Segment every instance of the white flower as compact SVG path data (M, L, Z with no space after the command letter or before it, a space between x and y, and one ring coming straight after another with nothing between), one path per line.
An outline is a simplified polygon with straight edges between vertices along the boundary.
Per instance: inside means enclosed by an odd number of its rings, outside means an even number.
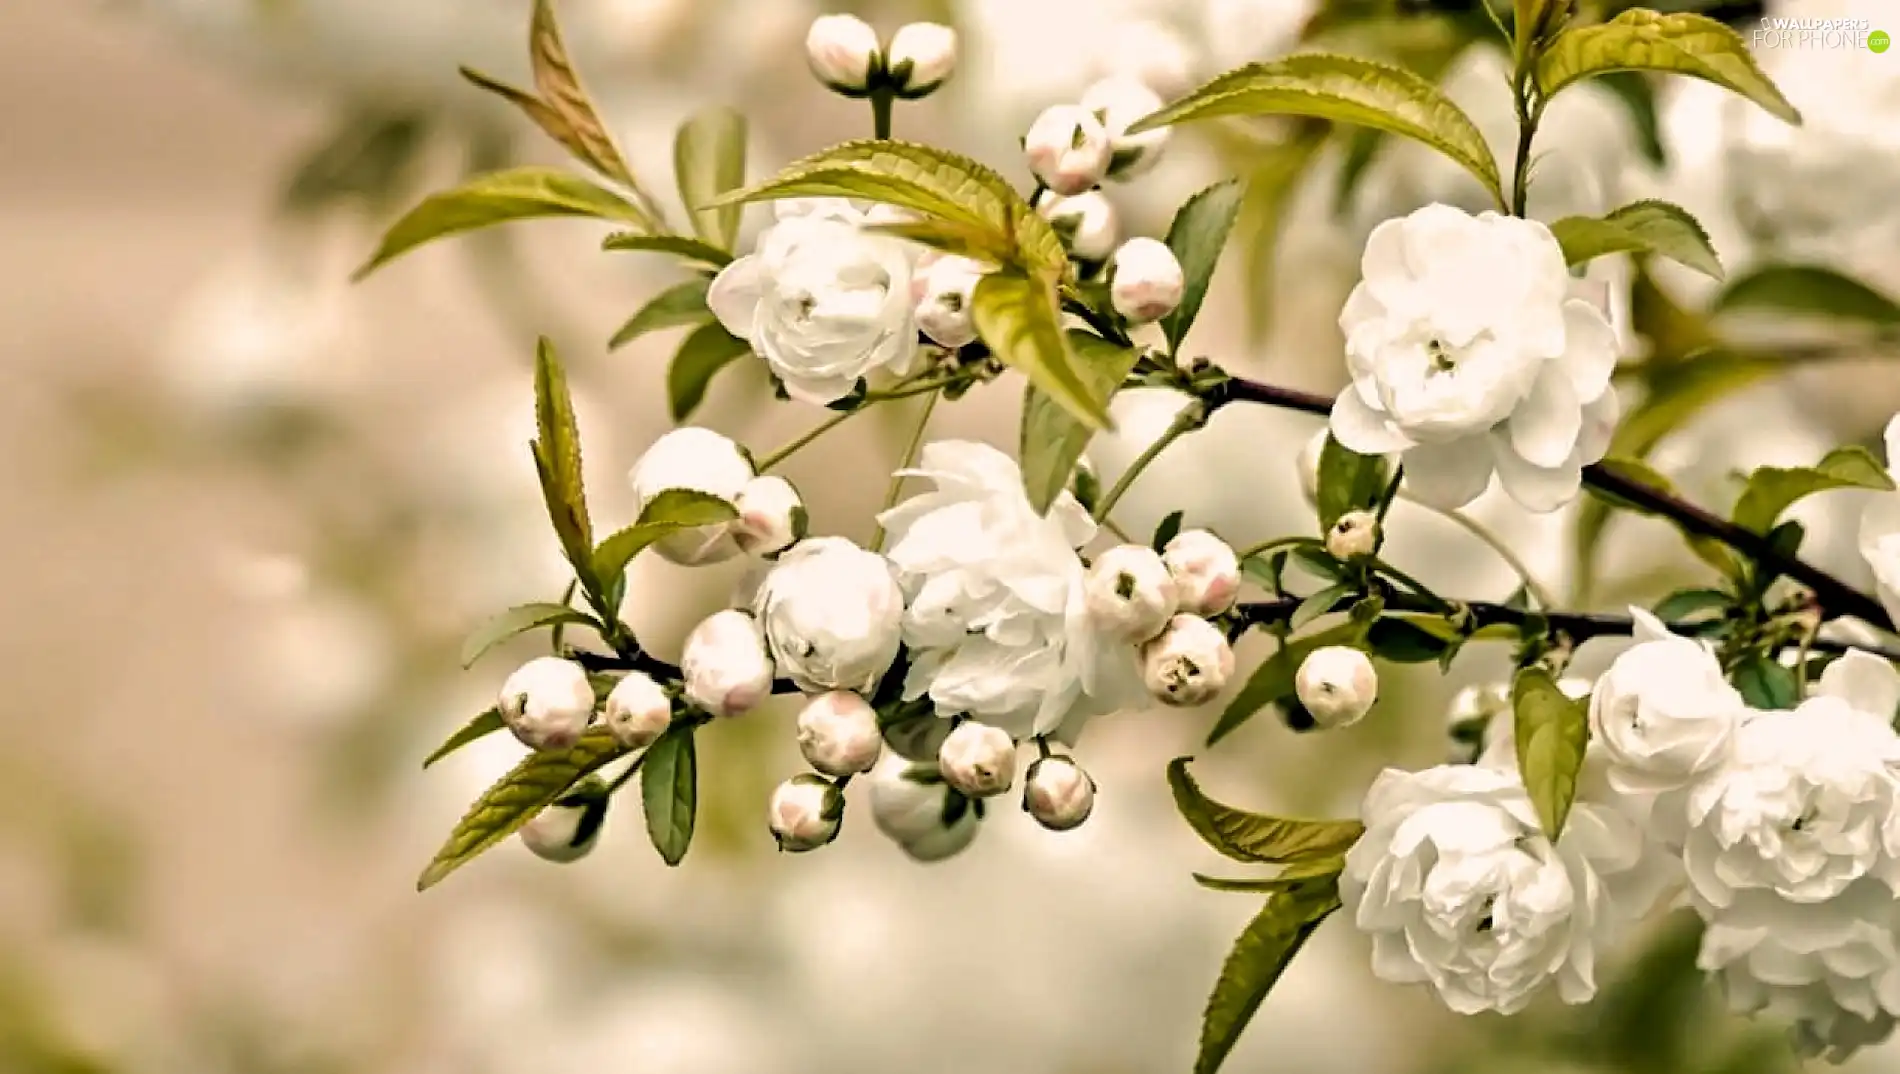
M1594 685L1589 710L1591 739L1600 744L1607 762L1606 777L1617 791L1628 794L1662 794L1679 790L1727 760L1745 705L1739 693L1725 681L1721 666L1708 646L1670 633L1654 616L1640 608L1631 608L1637 644L1621 653Z
M934 259L922 274L922 296L917 302L915 317L918 328L934 342L951 349L964 347L978 338L973 315L973 293L978 282L991 268L984 263L958 256L944 256Z
M1233 674L1235 659L1231 646L1219 628L1199 616L1180 614L1175 616L1160 635L1141 648L1144 684L1154 697L1170 705L1189 707L1205 703L1219 694Z
M716 276L707 294L708 306L728 332L749 342L795 399L826 405L848 395L860 379L883 367L903 373L918 352L911 296L912 253L903 241L862 230L867 217L840 199L815 199L821 205L776 203L777 222L760 236L756 252L733 261Z
M1094 562L1085 579L1085 598L1091 620L1106 633L1128 642L1141 643L1156 637L1179 608L1179 593L1173 577L1161 555L1146 545L1125 544L1108 549Z
M1149 171L1157 162L1172 132L1171 128L1163 127L1135 135L1128 134L1128 128L1135 122L1161 109L1163 101L1155 91L1138 79L1119 74L1096 82L1085 91L1080 102L1082 108L1096 115L1110 136L1112 154L1107 173L1110 178L1129 179Z
M954 790L973 798L994 797L1006 792L1013 783L1016 765L1016 743L1006 731L974 721L963 721L954 728L941 745L938 759L939 769L945 780Z
M881 753L883 744L875 709L859 694L833 690L811 699L799 713L796 723L796 737L803 757L816 770L825 775L840 778L868 771L875 765Z
M639 749L651 744L670 726L672 715L672 702L661 685L645 672L631 671L616 684L605 699L601 719L619 744L628 749Z
M836 838L843 817L844 797L837 786L820 776L803 774L787 780L774 789L768 808L769 827L781 851L806 852L827 845Z
M1162 560L1174 580L1180 612L1204 616L1222 614L1232 607L1239 591L1241 577L1238 559L1232 547L1207 529L1181 530L1163 549Z
M1326 534L1325 546L1328 553L1340 559L1352 559L1376 553L1381 537L1379 521L1371 511L1350 511L1338 518Z
M1378 692L1378 675L1366 654L1357 648L1345 646L1325 646L1310 652L1301 663L1295 675L1295 687L1300 703L1314 719L1316 726L1327 729L1349 726L1364 717L1376 700Z
M1859 550L1874 575L1878 596L1891 618L1900 624L1900 492L1876 494L1869 499L1862 513L1858 538ZM1884 439L1889 470L1900 466L1900 415L1896 415L1886 426Z
M1060 494L1046 515L1039 515L1026 499L1017 462L991 446L965 441L938 441L924 446L917 469L906 473L932 480L936 489L913 497L879 517L890 538L888 554L908 599L902 634L911 659L904 692L906 701L928 695L941 717L965 716L1002 729L1018 740L1049 733L1082 711L1104 713L1139 704L1141 686L1132 651L1101 636L1089 622L1083 597L1083 567L1075 550L1095 536L1095 525L1070 494Z
M1446 716L1446 732L1454 745L1453 756L1454 763L1475 763L1489 745L1513 719L1510 692L1506 684L1499 682L1468 685L1459 690L1448 704Z
M958 39L954 30L942 24L919 22L901 26L892 38L887 63L887 70L893 90L901 97L911 99L927 96L945 81L955 68L958 57Z
M783 478L771 474L754 478L743 486L733 502L739 516L732 528L733 538L742 551L752 555L774 556L804 538L808 523L807 513L797 489Z
M1618 356L1615 331L1601 311L1585 300L1568 298L1570 279L1561 249L1547 227L1534 221L1433 205L1375 228L1362 259L1363 280L1351 293L1340 316L1352 384L1337 397L1329 426L1341 445L1363 454L1403 453L1407 488L1419 500L1443 508L1461 507L1480 496L1495 471L1509 496L1530 510L1548 513L1576 498L1583 467L1603 456L1617 404L1610 380Z
M758 623L743 611L728 609L714 613L695 627L686 639L680 665L686 699L713 716L737 716L757 706L771 693L774 668Z
M608 807L608 797L605 784L597 778L591 778L541 811L520 828L519 838L537 857L556 863L570 863L588 855L597 843Z
M1070 756L1053 755L1039 758L1031 764L1026 774L1022 808L1045 828L1054 831L1071 830L1086 821L1092 811L1096 789L1093 779Z
M712 430L688 426L668 431L653 443L632 468L629 479L638 506L642 510L664 491L682 489L705 493L735 504L742 490L753 480L754 468L746 453L734 441ZM654 544L655 550L668 561L687 566L717 563L739 554L740 548L732 523L720 523L671 533Z
M1517 1013L1552 980L1564 1003L1584 1003L1595 994L1594 966L1600 949L1614 940L1619 927L1651 909L1663 875L1639 825L1622 813L1581 799L1574 804L1561 837L1554 845L1542 834L1530 798L1514 774L1477 766L1449 765L1414 773L1389 768L1372 784L1362 808L1366 833L1347 854L1341 896L1373 943L1373 971L1382 979L1398 983L1429 983L1453 1011Z
M821 537L803 541L782 554L762 583L752 604L778 667L802 689L809 691L840 690L873 691L898 653L904 613L904 599L888 560L841 537Z
M1112 158L1113 144L1108 131L1092 112L1077 105L1053 105L1043 111L1032 124L1024 138L1024 149L1029 167L1042 183L1058 195L1079 194L1099 184L1106 174Z
M1105 261L1114 250L1119 234L1119 220L1114 205L1100 189L1064 197L1045 190L1037 196L1034 206L1039 215L1043 216L1067 245L1072 256L1080 260L1095 262Z
M946 786L936 764L913 762L890 750L869 773L870 801L874 825L915 860L928 863L946 859L966 849L975 838L983 806Z
M585 670L573 662L549 656L530 660L508 676L501 688L497 705L504 722L523 744L534 750L564 750L576 744L592 717L595 706L595 696Z
M807 59L813 74L822 82L837 91L850 94L863 93L882 65L879 40L875 30L863 20L851 15L835 14L817 17L811 25L806 38Z
M1115 310L1132 323L1144 323L1156 320L1173 311L1182 299L1185 285L1182 267L1170 248L1159 240L1138 236L1122 244L1114 253L1110 273L1110 297Z

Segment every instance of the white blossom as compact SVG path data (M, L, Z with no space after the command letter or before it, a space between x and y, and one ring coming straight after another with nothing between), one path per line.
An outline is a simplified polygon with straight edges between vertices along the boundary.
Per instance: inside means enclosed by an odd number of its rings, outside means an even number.
M1032 124L1024 138L1024 150L1030 169L1043 184L1058 195L1079 194L1097 185L1105 177L1112 159L1113 145L1108 131L1093 113L1077 105L1053 105L1043 111Z
M680 662L685 698L713 716L736 716L755 707L771 694L774 666L758 622L742 610L725 609L707 617L688 634Z
M708 306L728 332L749 342L795 399L826 405L849 395L859 380L880 369L908 371L918 352L911 294L912 252L905 242L861 229L868 217L841 199L775 202L776 222L760 236L756 252L739 258L718 272L707 294Z
M836 838L843 817L844 797L838 787L828 780L815 775L803 774L785 781L775 788L768 806L769 826L780 850L790 852L806 852L827 845Z
M958 41L956 33L950 27L935 23L917 22L901 26L892 38L887 61L887 70L897 96L914 99L929 95L950 76L958 61Z
M862 94L882 65L878 35L868 23L852 15L834 14L819 17L812 22L806 38L807 61L815 77L826 85L841 92Z
M1006 731L973 721L962 721L946 736L939 750L939 769L944 779L954 790L973 798L995 797L1008 791L1013 784L1016 765L1016 743Z
M543 809L522 826L518 834L522 842L537 856L545 860L562 864L574 862L591 853L597 843L607 808L606 785L596 778L591 779Z
M761 584L752 606L779 669L802 689L809 691L842 690L873 691L899 652L905 600L888 560L839 536L806 539L782 554Z
M1475 763L1493 740L1513 718L1510 691L1507 684L1499 681L1464 686L1453 697L1447 706L1446 719L1447 734L1454 745L1453 756L1454 763Z
M504 722L523 744L534 750L564 750L574 745L591 720L595 706L595 696L585 670L574 662L550 656L531 659L507 677L501 688L497 706Z
M1092 811L1096 789L1093 779L1070 756L1050 755L1033 761L1025 776L1023 808L1043 827L1053 831L1067 831L1086 821Z
M1870 498L1863 509L1858 536L1859 551L1873 573L1879 598L1891 618L1900 624L1900 492L1879 493ZM1884 439L1889 471L1900 466L1900 415L1896 415L1886 426Z
M732 528L732 535L740 550L751 555L774 556L804 538L808 522L806 509L797 490L786 479L773 475L763 475L746 482L733 501L739 516Z
M1179 608L1179 592L1172 574L1159 553L1144 545L1126 544L1107 549L1091 566L1085 579L1085 598L1091 620L1106 633L1129 642L1140 643L1156 637Z
M1654 795L1679 791L1728 759L1736 731L1746 707L1739 693L1725 681L1720 663L1707 645L1673 634L1649 612L1631 607L1636 644L1619 655L1594 685L1589 710L1591 739L1600 744L1607 761L1606 775L1611 785L1621 793Z
M1082 108L1095 114L1109 134L1112 156L1106 173L1110 178L1131 179L1148 171L1157 163L1172 133L1171 128L1163 127L1133 135L1127 132L1133 123L1161 109L1163 101L1154 90L1137 78L1125 75L1117 75L1098 81L1085 90L1080 103Z
M1232 607L1239 592L1241 577L1239 561L1233 548L1213 533L1203 528L1180 531L1163 547L1162 560L1175 583L1179 612L1204 616L1223 614Z
M1327 729L1349 726L1362 718L1370 711L1378 695L1378 676L1370 660L1361 649L1347 646L1324 646L1309 653L1301 663L1295 675L1295 687L1300 703L1313 718L1317 727Z
M1120 234L1119 215L1104 191L1096 189L1065 197L1045 190L1034 201L1035 210L1047 220L1066 244L1073 257L1083 261L1097 262L1106 261L1114 250Z
M1167 704L1186 707L1204 704L1219 694L1233 674L1236 660L1230 645L1221 630L1205 619L1192 615L1180 614L1173 617L1164 631L1141 649L1144 684L1153 696Z
M1576 498L1583 466L1603 456L1617 405L1610 379L1619 354L1615 332L1602 311L1587 301L1568 297L1570 280L1561 248L1545 225L1487 211L1474 216L1444 205L1431 205L1374 229L1362 259L1363 280L1351 293L1340 316L1352 384L1339 395L1332 412L1331 431L1343 446L1365 455L1401 452L1408 491L1423 502L1443 508L1461 507L1479 497L1495 471L1509 496L1531 511L1550 512Z
M803 758L817 771L825 775L840 778L868 771L876 764L883 747L876 711L861 695L845 691L831 691L811 699L800 712L796 721L796 736Z
M1110 298L1116 311L1132 323L1145 323L1159 319L1176 309L1183 297L1185 285L1183 269L1171 249L1164 243L1149 237L1137 237L1124 242L1114 253L1110 269Z
M754 476L754 466L744 451L728 437L706 428L689 426L671 430L652 443L631 470L629 478L637 504L642 510L663 492L678 489L700 492L734 503ZM665 560L688 567L720 562L741 553L732 523L720 523L673 532L657 541L653 547Z
M977 284L990 267L982 262L958 256L941 256L931 261L921 276L921 297L916 304L915 317L918 328L935 343L954 350L977 340L973 306L973 295Z
M880 832L898 844L911 859L927 863L947 859L967 848L974 839L983 814L981 804L958 793L945 784L936 764L913 762L892 751L887 751L868 776L873 822Z
M602 721L620 745L628 749L639 749L651 744L670 726L672 715L672 701L660 684L644 671L630 671L612 688L605 700L602 711Z

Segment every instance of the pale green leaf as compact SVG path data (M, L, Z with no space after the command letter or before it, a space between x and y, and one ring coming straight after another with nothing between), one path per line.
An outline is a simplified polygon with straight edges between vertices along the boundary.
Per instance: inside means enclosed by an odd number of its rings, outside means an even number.
M1359 636L1361 629L1357 624L1345 624L1299 640L1286 641L1279 650L1258 665L1218 718L1206 741L1210 748L1242 726L1260 710L1269 705L1283 702L1295 696L1294 675L1307 654L1322 646L1353 643Z
M1742 36L1719 21L1693 13L1659 14L1648 9L1629 10L1606 23L1572 29L1558 36L1539 58L1534 75L1540 92L1546 99L1578 81L1614 71L1646 70L1682 75L1711 82L1745 97L1785 122L1800 124L1800 114L1755 62Z
M1283 891L1309 881L1334 877L1342 871L1343 858L1326 858L1280 867L1272 877L1253 879L1235 879L1214 877L1198 873L1193 874L1195 881L1201 886L1210 890L1234 893L1269 894Z
M532 448L550 519L564 552L590 595L595 593L589 573L593 546L591 525L583 486L580 436L565 371L551 341L543 337L538 344L535 372L536 413L538 434Z
M610 251L653 252L673 254L685 261L716 269L724 266L733 260L732 255L726 251L696 239L671 235L653 235L637 232L615 232L603 240L602 249Z
M541 167L521 167L480 175L461 186L429 196L394 223L385 234L376 252L353 276L357 280L416 247L436 239L511 221L551 217L584 217L644 224L640 211L618 195L582 177L563 170Z
M1336 882L1317 880L1272 896L1239 937L1225 960L1205 1009L1194 1074L1216 1074L1250 1021L1286 968L1319 925L1340 906Z
M1519 671L1512 686L1517 760L1522 777L1545 834L1554 842L1558 839L1574 801L1588 738L1588 726L1585 703L1569 699L1546 668L1531 667Z
M1799 704L1801 689L1794 672L1771 657L1760 654L1751 654L1740 662L1730 674L1731 682L1746 703L1753 709L1767 711L1792 710Z
M1849 446L1832 450L1814 467L1787 468L1767 466L1757 469L1750 476L1734 511L1733 520L1738 526L1766 535L1786 510L1809 495L1834 489L1853 488L1893 491L1894 483L1881 463L1862 447Z
M1325 439L1320 458L1317 493L1317 508L1322 533L1327 532L1348 512L1373 510L1382 499L1391 480L1390 466L1384 456L1360 455L1344 447L1329 434Z
M1900 302L1858 280L1821 266L1786 264L1766 265L1732 282L1713 302L1714 312L1763 311L1772 313L1814 316L1886 330L1900 329Z
M463 668L470 667L492 648L522 633L557 624L596 623L592 616L581 610L562 604L544 602L519 605L497 615L481 626L466 639L461 652Z
M882 223L865 226L865 230L915 242L946 253L994 265L1008 264L1015 256L1013 241L1009 237L988 229L976 227L967 223L934 219Z
M1238 180L1226 180L1194 194L1177 212L1168 231L1166 243L1182 267L1185 285L1180 303L1160 323L1171 354L1176 353L1197 317L1245 196L1246 186Z
M505 724L498 708L491 708L479 714L458 730L423 761L423 768L427 769L444 758L471 743L503 729Z
M651 332L678 327L704 325L714 319L705 301L710 282L702 277L688 280L658 294L630 318L611 338L608 349L615 350Z
M1033 384L1027 386L1022 412L1019 451L1026 493L1037 512L1046 511L1067 484L1093 432ZM1139 351L1111 343L1090 333L1072 329L1067 335L1076 361L1076 369L1091 398L1110 399L1139 359Z
M1181 757L1169 762L1167 777L1177 808L1207 845L1232 860L1265 864L1301 863L1343 855L1363 835L1364 827L1358 820L1314 820L1281 818L1246 812L1206 798L1186 769L1191 758Z
M748 125L743 115L722 105L698 113L681 126L675 138L675 170L680 196L689 212L695 233L711 245L730 250L738 234L743 206L738 204L711 206L712 201L744 184Z
M530 50L534 80L540 99L559 122L555 127L542 126L578 158L606 176L632 188L638 184L594 108L567 53L553 8L552 0L535 0L530 31Z
M995 272L984 275L974 289L972 313L979 336L1001 362L1026 374L1030 381L1091 432L1112 427L1106 408L1107 395L1096 391L1082 378L1063 326L1055 289L1049 282L1012 272Z
M1554 222L1550 228L1564 250L1567 262L1574 266L1602 256L1620 253L1646 253L1668 258L1719 281L1724 277L1722 266L1706 231L1686 210L1665 201L1643 200L1620 207L1603 218L1569 217Z
M656 541L678 530L722 523L735 519L738 514L731 503L710 494L687 489L669 489L661 492L648 503L635 523L605 538L593 554L594 573L605 583L621 576L634 557Z
M751 351L750 344L732 335L722 325L712 323L701 326L686 337L668 367L667 386L670 414L674 422L683 422L699 407L714 376L728 364Z
M670 728L650 746L643 759L640 777L642 801L649 838L662 859L671 867L680 864L689 849L694 832L697 809L696 725L681 721Z

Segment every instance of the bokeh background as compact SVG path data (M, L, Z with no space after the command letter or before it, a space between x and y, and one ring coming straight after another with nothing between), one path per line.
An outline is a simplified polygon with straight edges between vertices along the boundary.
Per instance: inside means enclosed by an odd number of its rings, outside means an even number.
M626 468L666 425L664 336L608 354L604 340L673 271L660 261L597 252L601 229L585 222L520 226L430 247L355 287L346 280L393 211L472 168L558 157L454 74L457 63L522 79L527 0L10 0L0 8L0 479L6 744L0 753L0 1064L7 1074L518 1074L595 1069L671 1074L888 1071L1101 1074L1189 1069L1205 991L1254 900L1198 889L1190 873L1220 868L1170 811L1161 766L1197 748L1214 713L1154 713L1098 722L1078 752L1104 789L1090 824L1058 836L1000 809L969 854L926 869L880 839L854 805L842 841L818 855L776 856L762 819L769 787L798 768L785 712L764 711L705 739L701 835L683 868L661 865L631 810L610 816L602 847L578 865L553 867L511 842L423 897L413 877L469 801L518 757L499 735L421 773L426 752L491 700L509 659L457 668L461 634L505 604L554 598L563 582L528 466L532 338L553 335L573 368L596 513L627 515ZM1425 995L1376 983L1349 922L1334 921L1295 964L1230 1059L1229 1070L1371 1074L1472 1070L1781 1071L1790 1065L1772 1032L1729 1021L1696 986L1677 924L1665 920L1593 1007L1504 1021L1453 1017ZM1135 72L1166 94L1289 46L1308 10L1302 0L869 0L848 5L887 31L914 17L955 22L966 61L944 93L898 112L899 130L1011 166L1015 137L1037 111L1111 72ZM822 93L803 69L804 0L563 0L568 39L636 170L667 191L672 129L697 107L730 103L751 116L753 174L867 129L861 106ZM1702 214L1732 265L1789 241L1875 280L1900 278L1893 208L1776 237L1735 209L1748 179L1803 160L1694 87L1664 101L1669 167L1646 165L1629 114L1603 93L1566 96L1540 169L1539 212L1598 211L1645 192L1672 197ZM1335 316L1370 224L1430 200L1469 200L1452 167L1398 147L1375 161L1350 212L1335 212L1325 166L1296 194L1275 256L1243 241L1228 257L1195 344L1234 369L1317 390L1340 383ZM1263 717L1197 767L1211 792L1262 809L1346 815L1378 767L1439 762L1449 689L1503 670L1480 655L1450 676L1395 673L1373 718L1336 736L1299 736ZM1872 442L1900 399L1893 368L1870 358L1826 363L1716 408L1656 456L1693 496L1719 506L1736 467L1811 461L1836 442ZM1150 527L1176 506L1240 544L1311 527L1293 464L1312 419L1234 409L1158 464L1125 503L1130 528ZM864 537L910 416L895 405L838 431L788 465L822 531ZM1829 143L1899 185L1900 58L1860 55L1863 83L1789 83ZM1452 525L1399 505L1393 558L1450 593L1501 599L1515 576ZM1116 195L1128 232L1157 234L1187 192L1255 162L1245 141L1179 136L1162 170ZM641 560L627 617L664 654L737 578ZM1649 523L1611 529L1596 604L1652 599L1695 568ZM721 376L700 419L764 450L810 422L743 365ZM1570 517L1532 518L1487 499L1478 510L1555 590L1571 587ZM1513 136L1496 54L1478 51L1447 74L1448 86L1506 150ZM936 433L1013 443L1017 393L995 387L938 414ZM1851 494L1812 500L1810 556L1856 579ZM1166 422L1177 400L1138 392L1117 402L1123 435L1093 452L1111 474ZM1874 1051L1859 1069L1900 1069L1900 1050ZM1666 276L1690 305L1707 292Z

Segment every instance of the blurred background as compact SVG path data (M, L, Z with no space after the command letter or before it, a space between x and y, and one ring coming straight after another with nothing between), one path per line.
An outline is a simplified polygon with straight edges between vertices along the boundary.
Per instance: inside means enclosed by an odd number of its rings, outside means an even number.
M1254 899L1198 889L1189 874L1219 867L1171 812L1161 766L1198 748L1215 712L1138 714L1098 722L1077 751L1103 788L1091 823L1059 836L999 809L969 854L923 868L877 837L855 803L840 843L817 855L774 855L762 804L798 760L783 712L765 711L704 738L700 838L683 868L661 865L631 809L611 816L599 851L563 869L508 843L423 897L413 878L469 802L519 758L497 735L421 773L427 751L494 699L508 656L458 669L461 636L506 604L555 598L564 579L528 465L533 337L551 334L573 370L595 513L627 517L626 469L667 423L664 335L609 354L606 338L675 271L658 259L602 252L592 223L518 225L429 247L355 287L347 279L396 211L469 171L559 154L454 74L458 63L525 81L527 0L12 0L0 8L0 324L9 376L0 400L8 744L0 758L0 1064L7 1074L508 1074L615 1069L664 1074L891 1071L1083 1074L1188 1070L1207 989ZM1535 204L1552 217L1660 193L1699 213L1732 267L1791 248L1891 288L1900 280L1893 202L1762 210L1752 179L1842 195L1815 175L1900 179L1900 58L1856 54L1845 74L1839 56L1775 56L1814 133L1792 142L1697 86L1662 96L1655 130L1611 90L1573 93L1554 111ZM1502 1021L1451 1016L1427 995L1375 982L1360 937L1341 919L1297 960L1228 1063L1236 1072L1777 1071L1792 1066L1773 1029L1730 1021L1696 982L1693 935L1671 919L1625 957L1596 1005ZM1037 112L1111 73L1134 73L1165 96L1294 44L1312 8L1303 0L871 0L835 4L891 29L922 17L958 26L966 58L943 93L898 111L898 134L973 152L1015 175L1015 138ZM803 65L806 0L562 0L568 42L636 172L670 191L672 130L697 108L728 103L751 117L753 175L869 128L863 107L822 93ZM1327 391L1341 383L1335 317L1370 225L1431 200L1470 201L1453 167L1397 145L1375 156L1341 205L1345 153L1329 145L1228 254L1195 345L1237 371ZM1380 766L1429 766L1446 756L1443 709L1452 688L1505 670L1493 652L1462 659L1453 674L1395 672L1373 717L1335 736L1303 736L1260 718L1196 768L1214 795L1258 809L1347 816ZM1876 442L1900 387L1873 349L1836 341L1830 360L1729 400L1666 440L1654 457L1694 499L1720 507L1738 467L1809 463L1837 442ZM1312 527L1291 459L1319 426L1297 415L1229 409L1138 483L1119 517L1138 533L1178 506L1239 545ZM787 465L821 531L864 537L912 413L891 405L831 436ZM1186 194L1229 173L1269 186L1290 136L1279 129L1183 133L1158 172L1114 193L1127 233L1159 234ZM1401 503L1392 558L1448 593L1502 600L1517 577L1454 525ZM663 656L738 580L723 567L690 572L643 558L627 618ZM1613 524L1598 555L1592 605L1653 599L1697 568L1641 520ZM766 450L812 423L742 362L716 382L698 419ZM1474 510L1557 592L1578 590L1569 514L1535 519L1489 497ZM1507 154L1514 136L1499 54L1483 45L1446 55L1445 83ZM997 386L938 413L934 433L1013 444L1018 392ZM1810 557L1860 582L1849 493L1809 501ZM1110 475L1166 424L1179 400L1145 391L1118 400L1121 434L1091 454ZM1688 309L1709 297L1692 279L1657 276ZM1874 1051L1856 1069L1900 1069L1900 1050ZM1261 486L1236 495L1220 479L1240 467ZM1835 0L1776 9L1830 15Z

